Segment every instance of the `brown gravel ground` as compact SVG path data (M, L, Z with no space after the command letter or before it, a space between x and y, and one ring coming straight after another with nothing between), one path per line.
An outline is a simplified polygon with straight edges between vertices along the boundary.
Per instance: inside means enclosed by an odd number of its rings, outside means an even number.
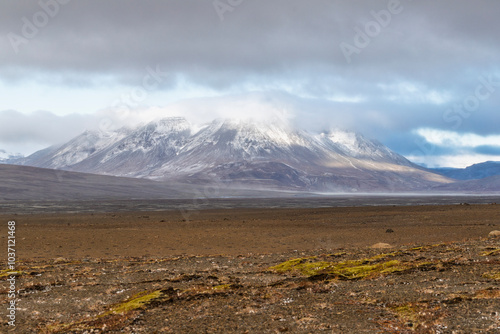
M8 283L6 271L0 271L0 332L33 333L402 333L500 333L500 238L488 238L489 231L500 230L500 205L450 205L440 206L332 208L316 209L242 209L201 211L185 220L179 212L125 212L115 213L0 216L2 249L6 249L7 221L16 220L17 286L18 291L15 329L7 324ZM368 247L379 242L391 244L393 248L375 249ZM6 268L6 259L2 259L2 269Z

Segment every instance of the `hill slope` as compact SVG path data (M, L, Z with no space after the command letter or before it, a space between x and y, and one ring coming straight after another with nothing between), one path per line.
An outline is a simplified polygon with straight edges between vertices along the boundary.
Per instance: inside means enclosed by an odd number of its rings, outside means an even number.
M181 191L181 187L170 186L149 180L117 177L89 174L22 166L0 164L0 201L15 200L80 200L150 198L186 198L190 196L186 191Z

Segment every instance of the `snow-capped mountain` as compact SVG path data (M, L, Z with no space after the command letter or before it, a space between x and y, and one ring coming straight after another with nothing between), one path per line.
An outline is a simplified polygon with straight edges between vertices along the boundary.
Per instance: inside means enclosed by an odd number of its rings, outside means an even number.
M291 128L285 124L235 120L216 120L195 130L184 118L168 118L133 129L121 129L112 134L88 131L61 146L53 147L38 152L17 162L23 165L118 176L139 177L196 184L213 184L229 186L256 187L316 191L411 191L428 189L436 185L451 182L446 177L435 174L414 164L375 141L369 140L359 134L338 130L317 134Z
M2 149L0 149L0 163L8 163L11 161L23 158L23 156L19 154L16 154L10 153Z
M177 155L181 147L185 145L190 135L191 130L188 122L181 118L171 118L148 124L134 131L123 130L118 132L116 136L108 139L106 146L94 152L91 157L80 161L67 167L72 170L79 171L85 171L93 173L134 177L146 177L153 171L160 167L167 161L169 161Z

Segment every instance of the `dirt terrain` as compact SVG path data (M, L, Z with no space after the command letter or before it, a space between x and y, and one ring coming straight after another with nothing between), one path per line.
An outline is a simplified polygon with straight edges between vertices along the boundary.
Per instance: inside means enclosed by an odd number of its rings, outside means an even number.
M0 271L2 282L0 293L0 332L37 333L397 333L500 333L500 239L488 236L489 232L500 229L500 205L399 206L307 209L235 209L199 211L187 217L178 211L0 215L2 248L6 248L7 221L16 220L16 287L18 291L15 329L9 326L6 311L8 300L8 270ZM2 269L6 267L7 258L2 260Z

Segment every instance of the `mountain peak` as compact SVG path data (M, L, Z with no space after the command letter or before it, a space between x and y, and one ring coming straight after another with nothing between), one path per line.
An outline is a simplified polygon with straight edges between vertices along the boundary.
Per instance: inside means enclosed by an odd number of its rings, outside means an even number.
M167 118L163 118L149 123L144 127L144 131L167 134L168 133L191 132L191 125L185 118L181 117L169 117Z
M160 119L129 131L122 131L111 137L103 137L87 132L60 146L39 152L25 159L24 164L39 167L60 168L92 173L177 181L198 184L209 184L215 181L243 186L276 187L283 189L326 191L391 191L399 189L422 189L447 180L413 165L403 157L393 152L378 142L370 140L352 131L334 130L321 134L314 134L290 127L286 122L275 122L246 119L217 119L196 129L181 116Z

